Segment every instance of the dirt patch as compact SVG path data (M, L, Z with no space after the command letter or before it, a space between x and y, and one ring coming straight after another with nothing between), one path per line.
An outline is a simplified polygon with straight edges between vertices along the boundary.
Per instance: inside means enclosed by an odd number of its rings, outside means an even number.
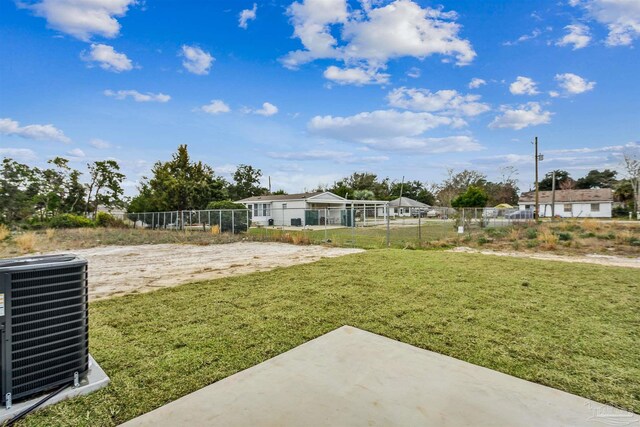
M72 252L89 260L89 277L90 299L95 300L135 292L144 292L160 288L174 286L191 282L244 274L317 261L323 258L334 257L361 252L361 249L340 248L317 246L301 246L279 243L240 242L236 243L202 246L169 244L126 246L110 246L76 250Z
M486 255L503 256L522 258L579 263L585 263L621 267L640 268L640 258L624 258L624 257L590 254L582 256L567 256L539 253L515 252L502 252L487 250L479 250L467 247L457 247L446 252L469 253L477 253Z

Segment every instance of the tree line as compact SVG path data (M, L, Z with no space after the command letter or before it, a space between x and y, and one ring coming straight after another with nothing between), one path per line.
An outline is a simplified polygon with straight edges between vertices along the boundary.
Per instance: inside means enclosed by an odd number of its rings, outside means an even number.
M96 161L88 164L86 173L70 168L68 159L57 157L48 161L49 168L33 167L5 157L0 166L0 222L9 223L23 222L28 220L41 222L60 214L74 214L88 216L97 212L100 205L112 207L125 207L122 184L125 178L115 160ZM84 173L88 178L85 182L81 182L81 177Z
M0 167L0 222L11 223L30 221L43 221L61 214L95 215L101 206L108 210L120 208L132 212L173 211L240 207L232 202L249 197L268 194L269 190L261 185L262 171L249 165L239 165L229 181L216 174L211 166L191 159L186 145L180 145L170 160L155 162L149 177L144 177L138 187L138 194L128 200L123 194L124 177L116 160L105 160L88 163L85 172L70 168L68 159L59 157L49 160L46 168L33 167L5 157ZM402 196L431 205L447 207L472 207L493 206L504 203L515 205L518 200L517 170L512 167L505 167L500 170L500 178L491 182L484 173L473 170L455 171L451 168L442 182L432 183L415 180L393 180L367 172L356 172L329 185L320 185L313 191L329 191L348 199L389 201ZM555 170L556 189L613 188L616 199L631 208L639 192L640 159L625 156L626 178L618 179L618 172L611 170L591 170L585 176L575 179L566 170ZM553 172L548 172L539 183L540 190L552 190ZM271 194L286 194L282 189Z

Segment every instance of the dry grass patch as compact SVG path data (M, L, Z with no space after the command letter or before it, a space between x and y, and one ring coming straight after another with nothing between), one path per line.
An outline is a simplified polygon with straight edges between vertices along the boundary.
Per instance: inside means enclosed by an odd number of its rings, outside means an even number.
M585 231L594 233L600 230L601 228L601 223L595 219L589 218L584 220L580 223L580 225Z
M11 233L9 229L6 225L2 224L0 224L0 241L2 241L6 239Z
M16 237L14 240L16 244L19 249L23 254L33 252L36 246L37 240L37 235L33 232L27 232Z

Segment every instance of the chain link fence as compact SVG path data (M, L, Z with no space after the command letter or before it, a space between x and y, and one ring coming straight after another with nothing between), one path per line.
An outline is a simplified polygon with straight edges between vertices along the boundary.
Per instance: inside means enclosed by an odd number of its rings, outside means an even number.
M122 219L134 228L240 234L245 233L250 240L269 241L279 241L291 243L328 244L349 247L374 248L394 247L398 248L419 247L430 242L451 238L489 227L503 227L532 220L528 212L515 209L475 208L454 209L450 208L436 208L390 207L385 205L338 208L304 209L291 208L262 210L258 216L248 209L199 210L160 212L126 213Z

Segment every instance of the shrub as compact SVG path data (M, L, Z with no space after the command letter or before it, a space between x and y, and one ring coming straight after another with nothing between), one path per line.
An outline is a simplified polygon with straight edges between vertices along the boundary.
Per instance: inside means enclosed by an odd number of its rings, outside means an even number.
M559 232L558 234L557 232L558 239L561 241L569 241L573 239L573 235L571 233L567 232Z
M10 234L10 231L8 227L4 224L0 224L0 241L2 241L6 239Z
M481 245L489 243L493 241L493 239L490 239L484 236L479 236L477 240L477 243Z
M33 251L36 245L37 237L34 232L27 232L16 237L15 240L16 244L20 250L24 253L28 253Z
M624 218L628 217L629 213L632 210L622 206L617 206L612 209L612 217L617 218Z
M111 214L106 212L98 212L95 219L95 225L102 227L119 228L123 228L127 227L125 223L120 219L118 219Z
M211 226L211 232L213 235L217 235L220 234L220 226L218 225L215 225Z
M538 232L536 228L531 227L526 229L526 235L527 239L536 239L538 235Z
M52 217L49 221L49 226L52 228L75 228L92 227L95 225L93 221L83 216L71 214L63 214Z
M210 210L225 209L246 209L246 206L240 203L236 203L230 200L225 200L221 201L217 201L211 202L208 204L206 209Z

